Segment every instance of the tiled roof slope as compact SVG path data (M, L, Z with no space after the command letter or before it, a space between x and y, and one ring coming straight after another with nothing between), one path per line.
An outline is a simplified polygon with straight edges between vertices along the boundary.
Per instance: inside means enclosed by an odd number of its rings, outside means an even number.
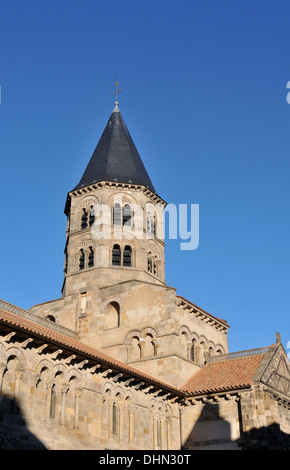
M250 387L253 382L253 377L261 363L265 355L265 353L245 355L231 358L231 355L225 355L224 360L209 362L189 379L181 388L183 390L192 396L196 396L209 393L245 388Z
M203 395L203 394L223 392L250 387L253 382L253 377L259 368L268 348L240 352L227 354L220 357L210 358L209 362L192 376L180 389L170 385L144 372L103 353L77 340L48 327L29 320L19 315L0 309L0 324L16 328L21 331L55 345L58 347L62 347L87 358L124 373L141 380L145 380L181 397Z
M95 361L128 374L139 379L143 379L162 388L164 388L176 395L184 396L185 392L149 375L142 371L109 356L77 340L39 324L35 323L20 316L0 309L0 324L16 328L22 331L56 345L62 347L91 359Z

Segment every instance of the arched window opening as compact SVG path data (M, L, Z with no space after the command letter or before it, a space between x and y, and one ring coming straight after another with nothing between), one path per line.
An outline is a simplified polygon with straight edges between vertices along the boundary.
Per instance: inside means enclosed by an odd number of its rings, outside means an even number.
M135 336L135 337L132 338L131 343L131 361L138 360L141 358L141 350L139 340L139 338Z
M155 214L151 219L151 225L150 230L152 235L155 235L156 233L156 219Z
M56 321L54 316L52 315L47 315L46 318L52 322L56 323L54 322Z
M113 224L116 225L121 225L121 207L119 203L117 203L114 205L113 216Z
M151 272L152 274L152 259L150 258L148 258L148 272Z
M131 266L132 260L132 250L130 246L125 246L123 254L123 265L126 266Z
M114 301L113 301L106 307L105 314L105 323L104 325L105 329L116 328L120 326L120 307L118 303Z
M89 225L91 228L94 223L95 221L95 212L93 206L91 206L91 210L89 218Z
M151 215L148 211L147 213L146 220L146 229L149 233L150 232L151 220Z
M85 314L86 310L87 302L87 292L82 292L80 295L80 310L81 314Z
M198 353L198 345L196 339L194 339L192 340L191 351L191 360L194 362L199 362Z
M86 209L84 207L82 216L81 221L81 229L83 230L87 228L88 224L88 214Z
M123 225L130 226L131 226L131 210L130 205L126 204L124 207L123 214Z
M112 255L112 265L121 265L121 250L119 245L115 245L113 246Z
M150 212L147 212L146 222L146 226L147 232L151 233L152 235L156 235L156 216L151 214Z
M154 342L153 337L151 334L147 334L145 337L144 341L143 352L143 357L151 357L155 355L155 346Z
M158 274L158 263L156 259L156 257L150 257L153 256L149 254L148 261L148 272L149 272L157 276Z
M79 265L79 269L81 270L84 269L85 265L85 256L84 251L82 248L80 251Z
M89 248L90 252L89 250L88 263L88 267L93 267L94 265L94 251L92 247L90 246Z

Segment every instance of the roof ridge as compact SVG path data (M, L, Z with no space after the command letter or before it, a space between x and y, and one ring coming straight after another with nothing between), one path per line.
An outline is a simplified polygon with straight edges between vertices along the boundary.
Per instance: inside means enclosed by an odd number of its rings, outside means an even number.
M4 300L0 299L0 311L6 312L23 318L35 324L40 325L69 337L77 339L79 335L76 331L57 323L55 323L48 319L40 316L30 310L27 310L10 303Z
M215 356L209 356L206 362L207 363L223 362L226 361L234 359L238 359L248 357L250 357L261 354L265 354L269 350L270 346L265 346L267 347L261 347L257 348L238 351L224 354Z

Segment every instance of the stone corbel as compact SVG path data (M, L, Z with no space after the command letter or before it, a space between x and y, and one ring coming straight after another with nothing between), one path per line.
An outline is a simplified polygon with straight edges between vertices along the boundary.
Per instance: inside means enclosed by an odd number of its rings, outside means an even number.
M116 375L115 375L112 380L114 381L112 382L117 382L123 375L124 374L120 373Z
M56 359L58 355L62 353L64 351L60 349L56 351L50 355L51 359Z
M28 339L21 343L21 346L22 348L26 348L29 343L33 341L33 340L32 338L28 338Z
M104 376L104 378L108 376L112 371L113 373L113 370L112 369L108 369L106 370L102 373L101 374L103 378Z
M84 368L82 367L90 361L87 360L83 360L82 362L78 364L78 368L81 368L79 369Z
M139 390L141 386L145 384L145 382L140 382L136 385L135 386L135 390Z
M127 386L136 379L132 378L129 378L128 380L124 382L124 385Z
M163 399L161 400L165 400L169 399L170 395L171 397L171 393L168 393L159 398Z
M42 353L44 349L48 347L48 344L43 344L43 345L39 347L34 351L39 354L40 354Z
M89 372L92 374L98 369L102 366L99 364L98 364L89 369Z
M3 339L5 342L9 342L12 337L17 333L14 332L12 332L3 337Z
M75 356L74 354L70 356L63 361L67 364L70 364L72 360L76 358L76 354Z

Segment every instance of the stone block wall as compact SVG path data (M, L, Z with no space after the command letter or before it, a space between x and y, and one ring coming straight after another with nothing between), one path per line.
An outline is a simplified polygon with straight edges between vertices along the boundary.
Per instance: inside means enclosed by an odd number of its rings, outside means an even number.
M258 450L263 449L273 450L290 449L290 427L289 402L276 395L270 390L265 388L264 384L255 384L250 391L242 393L240 402L241 418L241 426L242 446L246 449Z
M170 402L160 396L149 393L144 386L140 388L126 384L120 379L116 379L103 369L86 369L85 364L71 358L63 358L61 352L29 346L30 342L25 344L17 339L13 342L9 341L0 340L0 380L0 419L1 423L0 444L1 448L32 449L39 448L60 449L178 449L180 445L178 405Z
M239 447L240 427L239 419L238 402L236 394L226 396L218 396L208 399L205 397L194 402L182 410L182 448L193 450L237 450Z
M190 400L191 405L182 409L182 445L184 449L201 450L290 450L290 428L289 401L283 401L268 390L261 384L254 384L250 389L229 394Z
M206 354L210 353L214 355L227 351L227 328L200 312L200 316L195 315L190 309L178 306L175 288L134 280L129 280L98 288L92 284L92 279L88 279L75 294L36 306L30 309L38 315L53 317L57 323L77 331L82 342L98 349L109 355L150 373L175 386L181 386L196 371L198 366L203 365Z

